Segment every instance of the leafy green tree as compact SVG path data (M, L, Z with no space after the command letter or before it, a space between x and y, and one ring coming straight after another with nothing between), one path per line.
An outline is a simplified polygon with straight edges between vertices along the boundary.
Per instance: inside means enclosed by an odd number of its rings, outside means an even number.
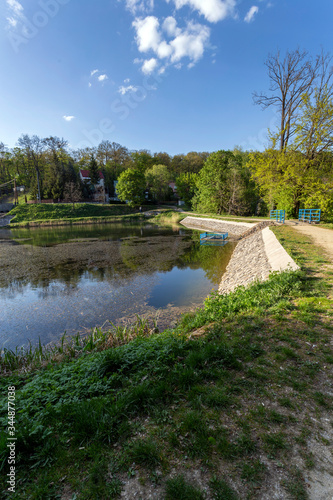
M199 173L208 157L209 157L209 153L205 152L200 153L196 152L190 152L184 156L183 167L185 172L198 173Z
M160 153L156 153L153 155L153 159L155 164L159 164L166 165L170 171L171 159L171 158L169 154L165 152L158 152Z
M331 211L333 202L333 159L331 154L321 155L314 159L308 159L302 152L289 148L283 152L271 148L262 153L250 153L249 167L252 169L254 177L260 185L263 197L270 209L285 209L288 216L297 216L299 209L303 207L308 208L321 208L326 211Z
M72 157L78 166L79 169L86 169L90 168L88 166L92 156L97 154L96 148L88 147L84 148L83 148L72 151Z
M322 89L315 89L313 97L308 94L304 94L300 110L300 116L296 130L296 135L294 143L294 147L305 155L309 160L313 160L319 154L323 152L332 150L333 144L333 109L332 90L326 86Z
M114 195L114 182L119 177L120 173L130 166L132 163L132 159L127 148L122 146L118 143L106 141L102 141L98 146L96 156L99 164L102 165L105 182L105 186L111 195Z
M145 177L147 186L150 190L155 200L164 201L167 197L169 190L170 174L167 167L164 165L155 165L145 171Z
M198 174L194 173L187 172L179 175L180 176L176 179L177 193L182 201L183 200L186 204L190 205L192 204L192 200L197 190L197 186Z
M121 173L119 177L116 189L118 196L121 201L127 201L130 207L134 207L140 205L144 202L145 196L145 183L146 185L144 174L140 171L133 169L128 169Z
M35 192L35 195L38 199L40 203L43 195L43 180L45 168L45 159L43 154L45 147L44 141L40 137L35 135L31 136L27 134L23 134L18 140L18 144L24 152L29 166L28 169L33 168L35 172L36 176L36 184L37 192Z
M257 196L255 186L250 178L250 173L247 166L244 165L245 157L241 154L237 152L225 151L219 151L210 155L198 176L197 185L197 192L193 199L193 206L195 210L207 213L225 213L239 215L246 215L254 211Z
M198 153L196 152L190 152L186 155L180 154L176 155L172 158L170 166L170 170L175 176L179 176L182 173L190 172L193 173L198 173L202 168L205 162L209 156L209 153L205 152Z
M89 174L92 186L98 184L99 180L100 180L99 167L94 155L91 155L90 161L88 166L89 170Z
M149 151L145 150L139 150L141 151L136 151L132 153L132 166L134 169L139 171L143 173L154 164L154 160L152 156Z
M64 139L60 139L57 137L50 137L43 140L47 150L44 152L44 156L46 165L45 170L45 174L44 191L47 197L47 198L58 199L63 199L64 195L64 188L66 183L72 182L75 184L77 181L77 176L74 169L72 159L66 150L67 143Z

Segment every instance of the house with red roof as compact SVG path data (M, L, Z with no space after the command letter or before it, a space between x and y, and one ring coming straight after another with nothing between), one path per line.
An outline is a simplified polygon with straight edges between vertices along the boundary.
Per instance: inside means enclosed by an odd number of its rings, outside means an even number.
M94 201L103 203L107 202L105 188L105 181L104 176L102 172L99 172L99 179L98 183L94 185L94 189L93 198ZM80 180L84 183L91 184L91 180L89 171L80 169L79 172L80 176Z

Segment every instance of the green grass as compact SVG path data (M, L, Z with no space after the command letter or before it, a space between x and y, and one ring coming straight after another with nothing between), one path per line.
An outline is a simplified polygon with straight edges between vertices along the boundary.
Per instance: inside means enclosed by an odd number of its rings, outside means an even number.
M164 210L163 212L153 217L152 221L157 223L170 224L176 224L178 223L185 218L186 218L187 214L185 214L172 210Z
M332 357L332 275L326 273L326 263L318 263L319 250L286 226L273 229L302 266L299 272L273 273L267 282L253 284L248 290L241 287L228 296L213 294L206 300L203 308L183 316L176 329L158 333L154 326L140 319L131 327L104 332L95 329L87 339L76 337L46 350L41 346L23 351L4 351L1 360L1 390L0 411L1 429L7 429L7 386L16 386L17 412L16 416L17 494L5 498L56 498L67 491L76 499L117 498L125 481L140 480L143 485L156 489L156 498L203 499L209 494L214 499L260 498L261 489L275 471L286 497L306 499L303 476L308 468L315 467L316 461L308 447L309 436L322 435L316 423L322 413L331 411L332 401L329 391L332 381L329 361ZM0 488L6 492L7 454L7 436L4 430L0 432ZM298 449L304 463L304 470L293 469L289 466Z
M194 486L185 480L184 476L180 475L168 480L166 486L166 491L165 500L204 500L205 497L203 493L199 488Z
M126 205L107 205L84 203L79 203L75 204L74 209L72 204L60 204L21 204L15 207L9 214L15 215L11 222L11 226L19 225L46 224L63 223L74 222L78 223L89 222L106 222L116 217L137 215L136 217L142 216L137 209L132 209ZM144 210L149 210L149 207L144 207Z
M210 482L210 487L212 495L213 500L238 500L239 498L237 494L235 492L228 484L225 480L221 479L217 479L216 477L213 477Z

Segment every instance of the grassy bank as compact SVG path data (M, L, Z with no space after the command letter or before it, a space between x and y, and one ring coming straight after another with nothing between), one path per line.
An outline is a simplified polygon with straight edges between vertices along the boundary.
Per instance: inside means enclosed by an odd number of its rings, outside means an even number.
M277 227L273 230L302 268L300 272L273 274L269 280L223 297L212 295L196 313L185 315L176 329L160 333L139 320L133 330L97 333L82 343L79 338L70 345L62 344L47 353L40 347L25 357L24 353L7 353L1 364L2 374L1 427L5 430L7 423L7 387L16 387L16 493L7 493L2 498L21 499L111 499L126 491L127 497L156 498L173 500L214 499L227 500L265 498L283 498L306 499L309 491L305 479L319 467L318 449L327 449L330 444L329 432L333 426L331 397L333 356L331 340L333 331L332 270L319 249L289 227ZM7 491L7 434L3 431L0 438L1 490Z
M141 215L138 209L132 209L126 205L118 205L120 204L110 205L90 204L75 204L74 209L72 204L42 204L30 205L24 204L16 206L10 213L15 216L11 221L11 226L25 226L58 225L72 223L107 222L122 217L134 217L139 218ZM149 207L143 207L144 211L149 209Z
M169 224L173 225L178 223L185 218L186 218L187 214L179 212L172 210L166 210L155 216L150 220L153 222L164 224Z

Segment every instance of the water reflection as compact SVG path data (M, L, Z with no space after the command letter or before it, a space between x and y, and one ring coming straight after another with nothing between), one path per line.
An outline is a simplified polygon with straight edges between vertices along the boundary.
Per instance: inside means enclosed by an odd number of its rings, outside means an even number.
M126 316L154 311L158 308L183 308L200 304L213 288L217 288L235 245L229 244L224 247L200 247L199 233L182 227L167 228L149 224L134 225L114 224L94 226L66 226L59 228L17 229L0 232L0 346L4 341L7 347L25 344L29 338L35 343L40 335L43 343L59 339L65 330L69 333L103 324L107 320L115 322Z

